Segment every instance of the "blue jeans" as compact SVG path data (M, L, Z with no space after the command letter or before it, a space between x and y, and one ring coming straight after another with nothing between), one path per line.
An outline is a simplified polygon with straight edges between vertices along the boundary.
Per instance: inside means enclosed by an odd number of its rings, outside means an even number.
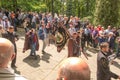
M36 29L36 23L34 22L32 22L32 28Z
M44 50L49 43L49 38L48 33L46 38L44 38L43 43L42 51L44 51Z
M36 43L32 43L34 44L31 44L31 50L30 55L35 55L36 57L36 51L35 53L36 49Z

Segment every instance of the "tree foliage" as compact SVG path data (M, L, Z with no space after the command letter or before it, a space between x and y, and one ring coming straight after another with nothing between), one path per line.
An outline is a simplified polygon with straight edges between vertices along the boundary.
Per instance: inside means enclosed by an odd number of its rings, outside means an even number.
M66 15L69 16L74 16L74 11L73 0L68 0L66 4Z
M95 25L97 24L101 24L105 26L110 25L119 25L120 19L120 15L119 17L120 11L120 7L118 7L118 6L120 2L120 0L0 0L0 7L10 10L16 10L14 9L18 8L23 11L29 11L46 12L53 12L59 14L70 16L72 15L73 16L77 16L81 18L89 18L91 21L92 23L92 20Z
M119 16L119 9L118 4L119 6L118 2L119 4L119 0L96 0L96 9L94 17L94 24L101 24L106 27L109 25L113 26L117 25L118 20Z

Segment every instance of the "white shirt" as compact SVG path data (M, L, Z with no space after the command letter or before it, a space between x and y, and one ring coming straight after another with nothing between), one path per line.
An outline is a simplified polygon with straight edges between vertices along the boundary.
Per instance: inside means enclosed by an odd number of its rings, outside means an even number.
M6 30L6 26L7 28L6 23L4 20L3 22L3 29ZM7 21L8 28L9 27L11 26L11 25L9 21Z
M36 17L34 16L33 15L32 22L36 22Z

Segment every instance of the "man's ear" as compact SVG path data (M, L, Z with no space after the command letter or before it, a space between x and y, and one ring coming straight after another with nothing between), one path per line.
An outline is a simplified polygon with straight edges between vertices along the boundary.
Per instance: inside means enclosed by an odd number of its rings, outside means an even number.
M12 54L11 60L13 60L15 57L16 55L14 54L16 53Z

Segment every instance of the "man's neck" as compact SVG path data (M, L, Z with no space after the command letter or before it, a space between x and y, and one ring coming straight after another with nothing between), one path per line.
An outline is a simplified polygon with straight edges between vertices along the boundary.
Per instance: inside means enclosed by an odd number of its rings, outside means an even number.
M14 33L12 31L8 31L10 33Z
M103 50L101 50L106 56L107 54L107 52Z

